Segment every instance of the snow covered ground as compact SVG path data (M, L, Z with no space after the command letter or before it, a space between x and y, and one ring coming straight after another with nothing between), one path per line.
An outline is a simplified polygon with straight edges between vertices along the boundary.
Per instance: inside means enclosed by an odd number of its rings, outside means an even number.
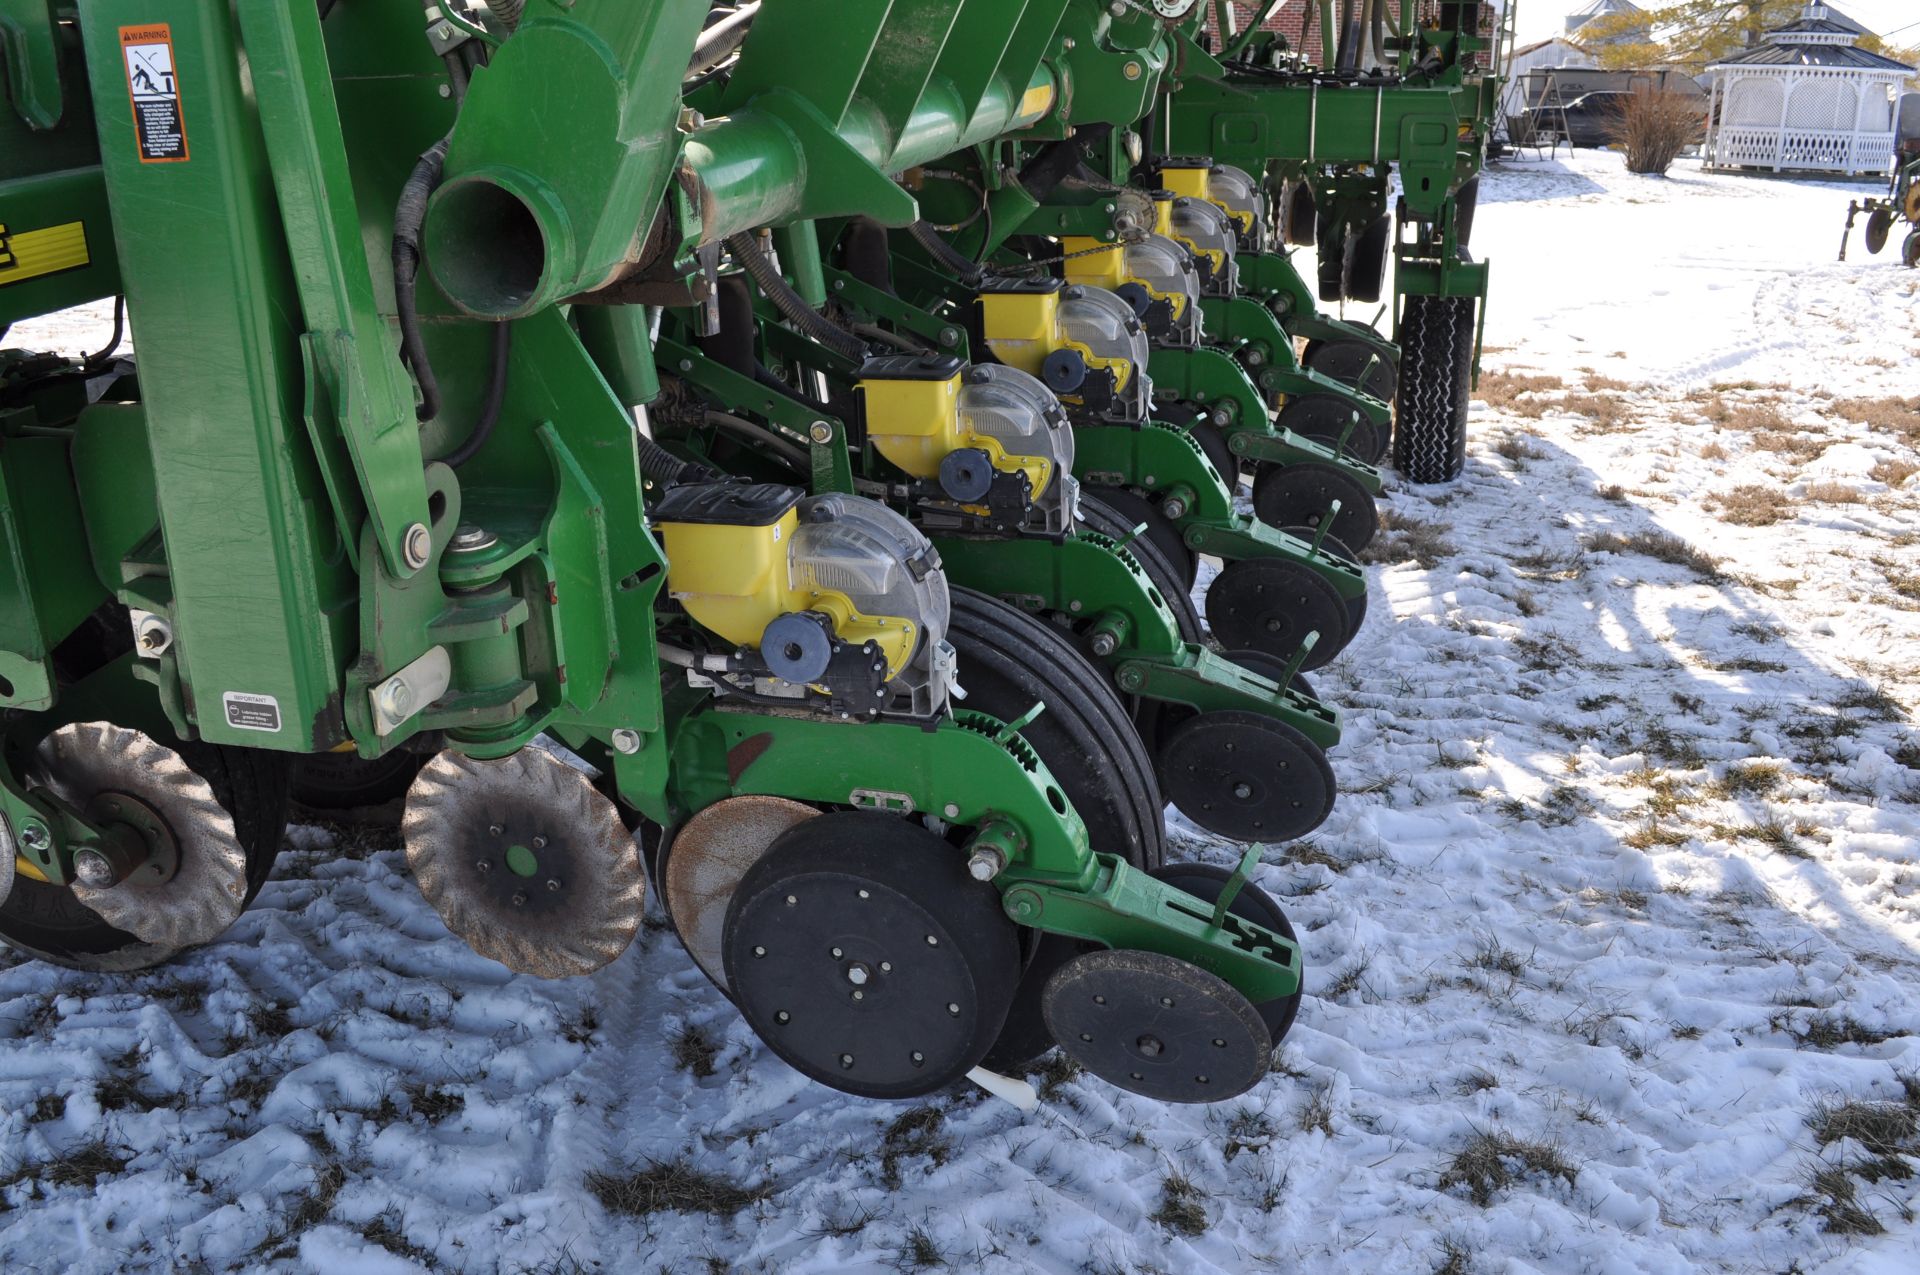
M1628 177L1614 155L1584 154L1490 174L1475 239L1495 265L1488 363L1467 475L1457 486L1393 492L1368 630L1319 682L1348 712L1340 808L1311 842L1271 851L1260 878L1295 917L1310 964L1308 1000L1268 1082L1221 1109L1160 1107L1054 1067L1033 1117L972 1091L905 1107L851 1101L805 1082L764 1051L656 924L616 966L580 983L512 978L448 936L407 879L394 836L299 828L258 904L223 942L142 977L92 977L16 961L0 971L0 1255L14 1270L627 1271L1465 1272L1910 1272L1920 1265L1920 730L1920 399L1920 320L1920 275L1869 257L1832 261L1850 187L1706 176L1685 160L1669 180ZM1233 852L1179 825L1179 849L1224 864Z

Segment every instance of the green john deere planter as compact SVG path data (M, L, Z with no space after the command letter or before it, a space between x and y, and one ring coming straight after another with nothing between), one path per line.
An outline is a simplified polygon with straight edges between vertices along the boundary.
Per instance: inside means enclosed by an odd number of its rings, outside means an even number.
M740 290L738 245L768 229L803 296L826 297L817 228L858 218L901 231L922 219L903 174L969 150L1062 133L1079 114L1146 109L1166 61L1078 95L1080 0L772 0L734 12L693 0L494 0L418 7L393 0L244 0L184 7L146 0L0 0L8 105L0 114L0 327L82 303L122 297L136 356L0 353L0 938L41 958L92 970L139 969L220 937L263 885L280 842L293 766L350 756L405 778L405 851L422 892L455 935L522 975L580 976L619 958L639 928L647 879L634 829L658 826L652 881L689 952L776 1054L820 1083L867 1097L908 1098L1058 1043L1097 1077L1169 1102L1226 1100L1260 1082L1300 1000L1302 955L1282 912L1248 880L1256 848L1231 871L1166 863L1156 773L1122 696L1157 702L1194 790L1240 812L1319 800L1276 751L1251 773L1224 759L1223 732L1299 723L1329 740L1338 720L1292 684L1311 642L1253 672L1188 639L1127 542L1141 525L1120 509L1031 535L994 526L1016 463L966 473L997 435L901 405L933 380L836 350L837 337ZM1175 50L1191 0L1134 8L1133 49ZM1196 488L1187 536L1247 535ZM732 337L770 370L763 379L714 347ZM710 413L739 415L753 435L716 432Z

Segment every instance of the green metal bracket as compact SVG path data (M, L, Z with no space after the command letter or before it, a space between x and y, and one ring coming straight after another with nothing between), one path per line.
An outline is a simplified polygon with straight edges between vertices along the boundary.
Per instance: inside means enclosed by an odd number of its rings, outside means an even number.
M1182 704L1199 711L1239 710L1253 712L1288 723L1326 750L1339 744L1343 721L1338 710L1293 688L1290 677L1285 685L1249 670L1204 647L1187 643L1172 655L1125 650L1115 658L1116 680L1123 693L1163 702Z
M1172 612L1131 553L1107 537L1084 532L1059 542L1037 537L1004 539L936 535L934 541L951 582L999 597L1024 610L1088 618L1113 611L1126 617L1135 649L1172 655L1183 647Z
M928 341L944 352L971 363L970 340L964 320L945 317L909 304L842 271L829 267L825 272L828 286L833 296L852 309Z
M1121 949L1152 951L1186 960L1222 978L1257 1004L1294 994L1301 986L1302 964L1298 944L1229 912L1215 921L1215 909L1110 855L1102 854L1095 882L1078 891L1049 882L1029 879L1016 870L1002 874L1003 906L1009 916L1020 924Z
M60 70L56 0L0 0L0 50L4 55L11 100L15 110L37 130L51 130L59 124L65 112Z
M844 424L723 365L693 347L663 336L656 347L661 364L672 374L677 374L724 410L756 416L770 423L770 432L810 450L812 492L854 492L851 458Z

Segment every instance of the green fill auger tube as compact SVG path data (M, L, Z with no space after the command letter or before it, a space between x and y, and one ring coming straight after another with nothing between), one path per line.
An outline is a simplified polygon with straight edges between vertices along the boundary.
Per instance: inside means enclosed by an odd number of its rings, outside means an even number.
M1063 130L1074 94L1065 0L774 0L721 15L699 0L497 0L417 6L401 0L245 0L190 6L147 0L3 0L0 33L8 98L0 113L0 337L15 322L118 296L138 357L0 355L0 939L47 960L98 971L139 969L219 937L263 886L282 836L290 768L306 757L420 755L403 822L412 874L450 931L518 973L584 975L618 958L640 927L646 874L635 831L657 825L654 884L689 951L775 1054L823 1085L881 1099L931 1093L989 1061L1011 1066L1056 1042L1097 1077L1168 1102L1222 1101L1259 1083L1300 1002L1302 955L1284 915L1249 879L1256 848L1233 871L1166 863L1156 777L1113 688L1052 625L951 582L924 530L852 481L847 415L819 414L803 483L754 472L739 481L650 437L648 411L671 411L655 356L677 333L719 336L728 240L859 216L896 230L920 222L917 201L891 176L1008 135ZM1191 3L1152 0L1148 46L1171 51ZM764 344L798 367L816 341L763 322ZM1085 537L1122 567L1121 535ZM960 700L971 679L1002 712ZM1224 770L1197 739L1194 767Z
M1514 4L1493 20L1479 0L1361 0L1362 19L1339 32L1326 20L1319 48L1290 49L1277 34L1260 28L1280 0L1265 0L1242 31L1219 13L1193 11L1180 30L1184 71L1143 133L1151 154L1168 157L1197 155L1259 175L1271 198L1277 241L1318 247L1318 294L1323 301L1377 302L1383 294L1389 257L1394 263L1394 339L1400 348L1393 464L1414 482L1449 482L1463 466L1468 395L1478 372L1489 267L1469 254L1479 178L1495 122L1505 54L1512 44ZM1349 380L1366 355L1324 331L1293 329L1310 338L1306 365ZM1286 271L1258 266L1245 272L1246 286L1276 309L1297 313L1303 300ZM1400 198L1389 203L1396 173Z

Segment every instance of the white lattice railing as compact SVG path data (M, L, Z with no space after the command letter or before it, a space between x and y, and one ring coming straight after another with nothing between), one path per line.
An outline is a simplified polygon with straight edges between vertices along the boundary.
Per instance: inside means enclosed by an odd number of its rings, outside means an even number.
M1847 130L1728 126L1724 124L1717 132L1713 145L1712 164L1721 167L1752 167L1856 173L1885 171L1892 157L1893 141L1891 133L1865 134Z

